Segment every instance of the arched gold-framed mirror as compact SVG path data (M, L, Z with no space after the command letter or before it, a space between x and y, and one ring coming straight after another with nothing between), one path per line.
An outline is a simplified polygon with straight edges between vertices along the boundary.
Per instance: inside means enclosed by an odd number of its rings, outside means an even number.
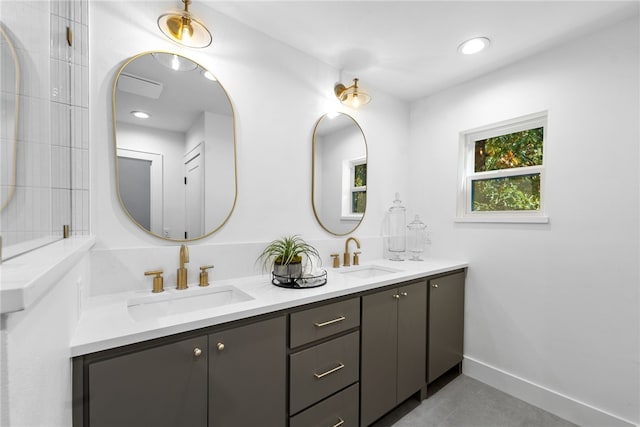
M0 182L0 212L4 210L12 200L15 190L17 171L17 149L20 107L20 65L18 56L12 41L2 23L0 23L0 68L1 82L0 92L2 108L0 127L0 139L1 143L0 156L0 169L1 173Z
M173 241L189 241L204 238L219 230L228 220L234 209L237 198L237 178L235 112L227 92L210 71L200 64L184 56L170 52L154 51L141 53L125 61L116 74L112 93L116 189L121 206L129 218L143 230L157 237Z
M356 230L361 223L366 211L367 173L368 151L365 135L357 121L345 112L321 115L315 126L312 141L312 204L315 217L322 228L333 235L342 236L349 234Z

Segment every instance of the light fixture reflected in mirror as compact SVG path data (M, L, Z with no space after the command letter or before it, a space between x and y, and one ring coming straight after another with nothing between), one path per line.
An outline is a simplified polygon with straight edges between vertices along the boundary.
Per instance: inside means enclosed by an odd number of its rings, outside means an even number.
M197 69L198 65L188 59L176 54L160 52L153 52L152 55L154 59L164 66L172 70L177 71L191 71Z
M188 10L191 0L181 0L184 4L184 11L171 12L160 15L157 22L160 29L167 37L173 41L188 47L197 48L204 48L210 45L212 41L211 34L204 24L197 20Z
M465 55L471 55L479 52L487 48L490 44L490 40L485 37L475 37L477 38L470 39L462 43L458 47L458 51Z
M342 104L355 108L357 108L361 105L367 104L371 101L371 97L366 93L360 90L358 86L358 78L354 78L354 84L346 88L343 84L337 84L334 88L335 95L339 99Z
M147 119L151 117L152 116L148 113L143 111L133 110L135 111L131 111L131 115L139 119Z

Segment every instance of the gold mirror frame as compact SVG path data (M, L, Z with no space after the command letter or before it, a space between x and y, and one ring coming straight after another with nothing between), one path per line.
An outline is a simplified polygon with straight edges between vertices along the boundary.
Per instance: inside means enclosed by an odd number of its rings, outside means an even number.
M116 96L118 82L127 66L134 61L146 55L160 54L161 55L172 55L191 62L204 72L209 70L197 62L187 57L173 52L163 51L146 51L138 54L126 60L116 73L113 83L112 92L112 116L113 124L115 180L116 191L120 205L127 216L132 222L142 230L151 235L167 241L182 242L189 242L203 239L213 234L219 230L227 223L233 212L237 203L238 189L237 162L237 143L236 120L235 109L226 89L217 79L214 80L218 83L228 102L231 113L233 137L233 200L229 209L229 213L224 218L221 223L209 231L205 230L202 235L196 237L180 238L167 237L153 232L142 225L133 217L125 205L122 198L120 190L120 173L118 163L118 140Z
M11 142L13 146L11 157L11 164L10 181L7 185L9 189L5 201L0 200L0 213L8 206L12 199L15 192L16 179L17 175L17 151L19 124L20 106L20 66L19 59L14 46L9 36L6 32L3 25L0 22L0 33L12 56L15 70L15 84L14 88L15 98L15 113L13 129L13 137Z
M314 215L320 226L329 233L335 236L345 236L355 231L360 225L366 214L366 199L364 211L359 219L350 219L354 222L354 226L345 231L332 229L327 223L326 218L324 222L321 213L319 212L320 208L316 200L316 183L320 169L316 155L318 141L317 138L321 124L326 120L330 120L336 113L331 114L325 114L320 117L316 123L314 128L312 140L312 178L311 199ZM342 116L348 118L355 125L354 130L358 130L362 138L362 142L364 146L364 156L365 164L368 164L368 148L365 135L359 123L351 116L345 113L337 113L338 117ZM342 198L342 189L340 195Z

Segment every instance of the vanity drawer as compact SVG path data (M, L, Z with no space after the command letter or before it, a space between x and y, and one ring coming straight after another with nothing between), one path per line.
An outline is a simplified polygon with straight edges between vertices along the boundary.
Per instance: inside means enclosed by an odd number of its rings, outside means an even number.
M310 406L324 398L358 381L359 373L359 331L346 335L290 355L290 416Z
M353 298L351 299L329 304L318 307L294 313L290 315L290 347L293 348L308 343L360 325L360 298Z
M330 427L334 426L347 427L357 427L359 409L358 405L359 391L359 384L354 384L348 388L332 396L291 418L289 427Z

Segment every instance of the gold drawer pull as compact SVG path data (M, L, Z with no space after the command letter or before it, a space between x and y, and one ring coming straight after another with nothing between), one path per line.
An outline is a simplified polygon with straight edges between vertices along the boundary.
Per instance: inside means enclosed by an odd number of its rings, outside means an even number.
M346 320L346 317L342 316L339 317L335 319L320 323L315 323L313 324L317 327L322 327L326 326Z
M346 366L338 361L338 366L334 368L320 374L316 373L314 373L314 376L318 379L320 379L328 375L338 371L344 368Z
M345 422L342 418L338 417L339 422L335 424L331 427L339 427L345 423Z

